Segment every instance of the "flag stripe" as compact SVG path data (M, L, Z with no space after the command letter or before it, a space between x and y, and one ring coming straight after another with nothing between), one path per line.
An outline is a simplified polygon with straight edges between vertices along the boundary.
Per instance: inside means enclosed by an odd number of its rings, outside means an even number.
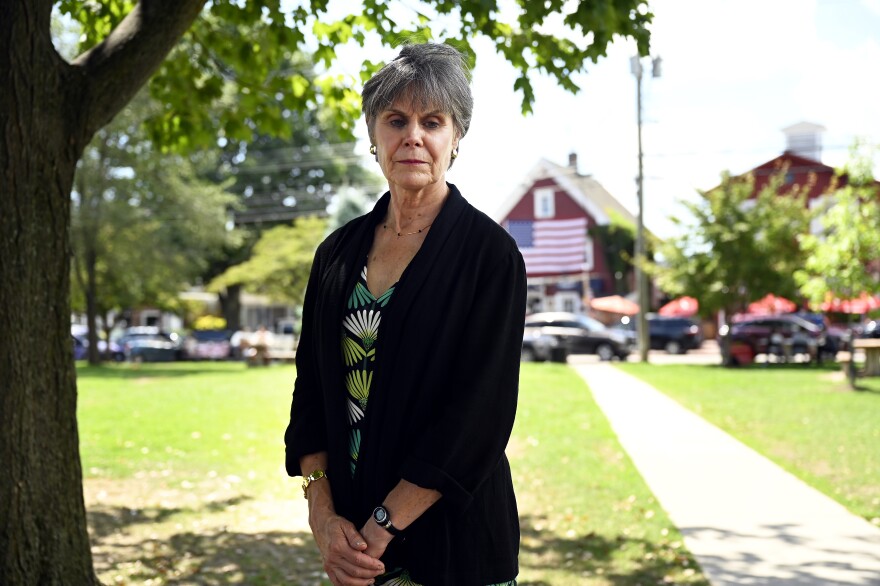
M587 270L586 248L588 243L586 218L563 220L509 220L506 227L520 249L526 265L527 275L531 276L541 274L562 274L580 272Z

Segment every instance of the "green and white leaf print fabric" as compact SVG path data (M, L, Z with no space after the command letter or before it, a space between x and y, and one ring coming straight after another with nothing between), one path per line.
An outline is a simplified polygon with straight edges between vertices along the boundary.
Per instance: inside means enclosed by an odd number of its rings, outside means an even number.
M367 288L367 269L365 265L348 300L346 313L343 318L342 339L342 349L347 397L347 419L350 427L349 436L349 446L352 476L356 469L361 443L362 425L366 415L368 402L373 379L382 309L389 303L394 287L390 288L377 298Z

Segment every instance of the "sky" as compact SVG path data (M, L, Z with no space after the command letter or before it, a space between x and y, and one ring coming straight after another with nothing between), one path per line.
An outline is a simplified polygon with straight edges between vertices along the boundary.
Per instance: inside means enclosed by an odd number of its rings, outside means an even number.
M859 137L880 144L880 0L653 0L652 55L662 57L662 77L650 77L650 58L643 58L645 73L642 83L645 225L662 238L676 233L669 216L684 213L677 201L697 199L697 190L714 188L724 170L740 174L782 153L786 143L781 129L804 120L824 126L822 162L836 167L845 164L851 144ZM471 129L460 145L460 156L447 176L474 205L493 216L542 157L564 166L571 152L577 153L580 173L590 174L634 214L637 210L637 150L636 81L629 68L636 45L630 41L615 41L604 58L575 80L582 90L575 96L557 87L551 79L536 76L534 114L522 116L520 95L513 91L514 71L486 41L478 41L473 83L475 106ZM395 50L378 48L369 57L375 61L393 58ZM361 150L367 151L366 131L360 131Z

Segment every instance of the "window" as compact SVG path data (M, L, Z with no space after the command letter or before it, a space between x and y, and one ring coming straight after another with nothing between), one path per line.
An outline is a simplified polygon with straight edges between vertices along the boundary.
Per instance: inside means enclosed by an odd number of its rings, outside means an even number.
M541 219L553 218L555 215L555 192L553 188L539 188L534 191L534 218Z

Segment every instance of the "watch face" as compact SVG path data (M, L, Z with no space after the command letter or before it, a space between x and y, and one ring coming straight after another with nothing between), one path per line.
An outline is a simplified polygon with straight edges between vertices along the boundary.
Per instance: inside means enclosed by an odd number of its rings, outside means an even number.
M379 507L375 509L373 516L375 520L380 524L386 523L388 519L388 513L383 507Z

